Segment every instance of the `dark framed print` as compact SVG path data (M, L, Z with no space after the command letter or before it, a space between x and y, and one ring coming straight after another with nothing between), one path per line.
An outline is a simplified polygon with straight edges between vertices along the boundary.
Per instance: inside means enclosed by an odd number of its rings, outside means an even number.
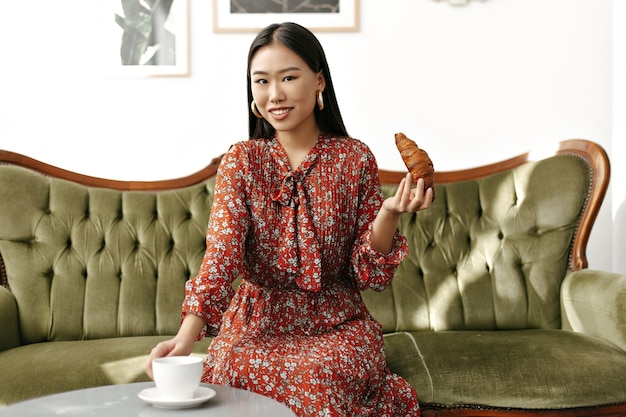
M359 0L213 0L213 30L218 33L231 32L257 32L269 24L290 21L298 23L315 32L346 31L359 31Z

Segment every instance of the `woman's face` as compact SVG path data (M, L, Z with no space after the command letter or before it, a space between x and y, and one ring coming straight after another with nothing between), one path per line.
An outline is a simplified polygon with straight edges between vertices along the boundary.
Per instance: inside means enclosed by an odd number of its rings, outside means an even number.
M253 98L260 113L276 130L278 135L284 132L307 134L309 129L318 131L314 114L314 108L317 104L316 99L317 91L323 91L325 84L323 74L313 72L303 60L294 52L282 44L276 43L259 48L250 63L251 87Z

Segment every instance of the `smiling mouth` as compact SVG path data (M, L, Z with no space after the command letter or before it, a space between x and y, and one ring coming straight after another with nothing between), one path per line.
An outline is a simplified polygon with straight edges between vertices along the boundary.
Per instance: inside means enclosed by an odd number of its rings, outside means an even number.
M270 110L270 113L276 116L279 116L284 115L291 111L292 108L280 108L278 109L274 109Z

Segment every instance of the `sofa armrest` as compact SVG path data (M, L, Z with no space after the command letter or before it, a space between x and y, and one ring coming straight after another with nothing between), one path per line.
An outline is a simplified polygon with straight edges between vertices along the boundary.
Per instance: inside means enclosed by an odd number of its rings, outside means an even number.
M6 288L0 285L0 327L3 331L0 331L0 352L6 350L19 346L21 344L19 332L17 304L14 295Z
M562 328L567 329L608 340L626 351L626 275L594 270L585 269L570 273L563 282L561 294Z

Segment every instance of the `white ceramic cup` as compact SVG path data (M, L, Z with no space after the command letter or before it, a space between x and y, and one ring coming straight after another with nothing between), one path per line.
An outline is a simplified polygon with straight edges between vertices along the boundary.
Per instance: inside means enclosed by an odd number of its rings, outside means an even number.
M181 400L192 399L196 390L199 386L203 368L203 362L202 358L194 356L172 356L155 359L152 363L152 368L154 380L157 388L163 399L170 400Z

